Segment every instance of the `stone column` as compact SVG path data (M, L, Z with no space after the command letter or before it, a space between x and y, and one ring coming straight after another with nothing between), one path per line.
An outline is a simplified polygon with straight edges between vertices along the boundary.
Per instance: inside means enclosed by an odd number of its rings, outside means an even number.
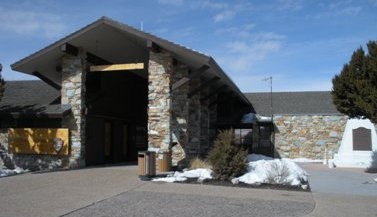
M208 152L209 146L209 129L210 125L209 114L209 99L207 99L202 101L201 100L201 104L200 124L200 151L199 149L200 155L206 154ZM210 89L206 88L202 90L201 94L205 96L209 94L209 90Z
M85 105L85 79L86 75L85 66L85 58L83 52L80 51L80 55L76 56L65 55L62 60L62 78L61 101L62 106L70 106L72 112L63 117L62 122L62 126L70 129L70 145L71 149L69 163L69 167L73 168L76 167L81 167L85 166L85 117L84 113Z
M188 99L189 84L187 83L172 91L172 117L171 121L172 133L172 165L174 166L181 165L185 164L184 160L186 157L185 149L187 144L188 137L187 133L188 121L188 110L189 106ZM174 67L174 73L172 76L172 84L178 81L182 78L188 76L188 67L182 64L179 64Z
M216 104L209 107L209 120L210 118L209 124L210 122L209 131L209 147L211 147L212 146L214 141L216 138L217 134L216 130L217 116L217 106ZM213 101L217 99L217 95L216 94L213 98L212 96L212 101Z
M148 90L148 145L149 149L154 148L163 151L168 151L171 146L171 121L170 123L171 115L171 92L170 88L171 82L171 77L173 69L173 59L170 53L163 50L157 53L150 51L149 56L149 60L148 77L149 81Z
M196 94L189 99L189 115L188 136L189 136L188 147L186 148L186 152L189 156L188 155L189 160L193 157L194 157L198 156L200 147L200 135L201 137L200 130L201 126L200 123L201 117L200 119L201 113L201 112L200 94ZM196 78L198 79L192 79L189 85L190 92L191 91L195 89L200 86L200 79Z

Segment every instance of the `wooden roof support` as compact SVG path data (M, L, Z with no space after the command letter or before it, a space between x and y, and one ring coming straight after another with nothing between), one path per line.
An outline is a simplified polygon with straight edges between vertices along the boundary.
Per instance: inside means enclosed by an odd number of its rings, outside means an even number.
M208 65L204 65L194 71L190 74L189 73L188 77L184 77L179 80L172 85L172 91L173 91L193 79L201 76L205 71L209 69L209 67Z
M96 55L89 52L86 52L86 60L91 63L95 65L107 65L112 64L112 63ZM75 56L77 56L79 52L79 48L71 44L67 43L64 43L60 48L62 52Z
M53 81L37 71L34 71L33 74L34 75L39 78L43 81L48 84L54 88L58 90L61 90L61 85L58 84Z
M227 90L228 86L227 85L223 85L221 86L208 94L208 95L201 98L200 101L203 101L208 99L220 93L222 93Z
M147 40L147 48L153 52L155 53L159 53L161 51L159 46L157 44L150 40Z
M189 93L188 96L190 98L202 90L206 88L208 88L212 86L214 84L220 80L220 78L216 76L204 82L198 87Z
M108 71L112 71L127 70L131 70L144 69L144 63L131 63L127 64L120 64L102 65L90 66L89 71L91 72Z
M73 56L77 56L79 52L79 49L75 46L68 43L66 43L62 45L61 46L60 48L62 52L69 54Z

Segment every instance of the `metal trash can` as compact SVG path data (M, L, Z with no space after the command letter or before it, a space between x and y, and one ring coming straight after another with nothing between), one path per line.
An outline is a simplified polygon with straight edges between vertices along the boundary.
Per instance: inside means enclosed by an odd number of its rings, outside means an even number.
M145 180L150 180L151 178L152 177L156 175L156 154L155 152L147 151L143 151L138 153L138 174L140 179Z
M170 171L171 167L171 154L168 152L160 152L162 153L158 153L157 162L158 171L161 172L166 172Z

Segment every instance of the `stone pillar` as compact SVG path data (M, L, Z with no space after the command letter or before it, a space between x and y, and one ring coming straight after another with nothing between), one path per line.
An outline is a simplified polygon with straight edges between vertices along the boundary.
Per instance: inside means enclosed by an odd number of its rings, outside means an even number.
M189 84L187 83L178 88L172 92L172 117L171 121L172 133L172 149L171 147L172 155L172 165L174 166L181 165L185 164L184 160L186 156L185 149L187 144L188 136L187 134L189 105L188 98ZM175 65L174 73L172 76L172 84L173 84L182 78L188 76L188 67L179 63L176 67Z
M189 137L188 146L186 149L186 154L188 154L189 161L192 157L194 157L198 156L200 149L200 135L201 137L200 130L201 126L200 123L201 117L200 119L201 113L201 112L200 94L196 94L189 99L189 116L188 135ZM195 89L200 86L200 79L196 78L198 79L192 79L189 85L189 90L191 91Z
M212 146L214 141L216 138L217 134L216 130L217 116L217 104L216 104L209 107L209 125L210 123L209 130L209 147L211 147ZM217 100L217 95L216 95L212 97L212 101Z
M62 126L70 129L70 147L71 147L69 163L69 167L73 168L76 167L81 167L85 166L85 117L84 113L85 105L85 79L86 75L85 66L85 58L83 52L76 56L65 55L62 60L62 78L61 101L62 106L70 106L72 112L63 117L62 122Z
M171 78L173 67L173 59L170 53L160 50L162 51L157 53L150 51L149 56L148 77L149 81L148 90L148 145L149 149L154 148L163 151L168 151L171 146L171 121L170 123L171 115L171 91L170 87L171 83Z
M200 154L203 155L207 153L209 148L209 129L210 125L209 108L209 99L208 99L201 101L201 105L200 110L201 110L200 119ZM201 94L205 96L209 94L209 90L208 88L204 88L206 89L202 90Z

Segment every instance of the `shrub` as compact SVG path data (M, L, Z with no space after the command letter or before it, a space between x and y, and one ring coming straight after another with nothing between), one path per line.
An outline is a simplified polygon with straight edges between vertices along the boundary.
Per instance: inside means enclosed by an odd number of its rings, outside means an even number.
M247 164L246 159L247 151L240 146L236 145L233 141L233 130L231 129L229 130L225 130L220 132L216 139L212 148L209 153L208 158L213 170L215 179L226 180L230 180L235 177L242 175L246 172Z
M197 157L193 159L190 162L189 169L196 169L201 168L212 169L212 167L208 161L207 160L203 160Z
M267 179L268 183L273 184L285 184L287 183L287 179L290 173L289 172L289 168L283 163L279 163L275 161L271 163L271 168L267 173Z

